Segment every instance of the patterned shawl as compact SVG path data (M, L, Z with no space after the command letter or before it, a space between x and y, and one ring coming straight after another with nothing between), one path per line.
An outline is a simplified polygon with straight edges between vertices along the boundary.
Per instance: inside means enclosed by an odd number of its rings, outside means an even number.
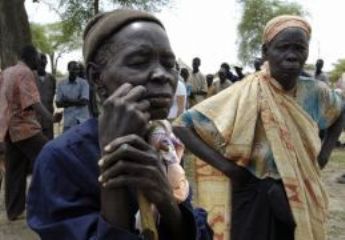
M317 158L321 145L318 135L318 127L308 114L302 109L294 99L284 92L278 82L271 77L267 62L261 72L255 74L223 91L219 94L195 106L194 109L207 117L216 127L221 136L214 137L197 122L193 122L195 130L202 139L212 147L219 150L219 146L222 146L224 156L242 166L246 166L250 162L257 121L260 117L273 153L274 159L280 173L296 225L295 240L303 240L307 239L320 240L326 239L325 226L328 202L327 197L321 182L320 171L317 162ZM208 201L202 207L208 209L212 208L212 201ZM226 178L219 173L218 177L214 174L212 181L216 177L221 182ZM226 205L230 205L225 197L223 209L227 209Z

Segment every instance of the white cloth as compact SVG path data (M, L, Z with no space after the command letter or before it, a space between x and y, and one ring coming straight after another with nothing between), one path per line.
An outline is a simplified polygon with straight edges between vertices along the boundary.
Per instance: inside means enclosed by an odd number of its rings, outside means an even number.
M178 111L177 98L178 96L182 96L184 97L183 110L184 112L186 108L186 106L187 92L185 84L184 84L182 79L180 79L179 78L177 87L173 101L173 103L171 107L168 115L168 119L174 119L179 116L177 116Z

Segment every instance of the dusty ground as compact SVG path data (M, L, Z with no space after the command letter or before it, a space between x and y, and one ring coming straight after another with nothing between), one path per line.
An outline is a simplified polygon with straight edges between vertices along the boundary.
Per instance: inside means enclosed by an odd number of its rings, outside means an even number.
M336 178L345 173L345 150L335 150L333 153L332 158L329 164L323 172L323 177L329 194L330 200L330 220L328 224L329 234L329 240L345 240L345 185L336 183ZM24 219L13 222L6 221L6 215L5 217L3 194L4 196L3 185L0 192L0 240L37 240L39 239L33 232L29 230Z

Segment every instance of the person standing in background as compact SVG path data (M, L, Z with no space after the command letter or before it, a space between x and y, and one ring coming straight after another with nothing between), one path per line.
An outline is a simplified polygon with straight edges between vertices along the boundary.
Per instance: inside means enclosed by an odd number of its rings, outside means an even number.
M56 106L59 108L64 108L64 132L68 130L68 129L85 121L90 117L88 104L89 102L89 85L87 81L79 77L80 71L79 65L76 61L72 61L68 63L69 78L61 82L57 85L56 96Z
M329 85L329 81L327 76L326 75L322 70L324 65L324 61L322 59L318 59L315 65L315 73L314 75L315 79L319 80L327 84L328 85Z
M56 81L53 75L49 73L46 72L47 60L47 58L45 54L40 54L40 61L38 65L36 82L39 91L42 104L43 104L48 111L52 114L54 113L54 99L56 88ZM39 117L39 121L41 125L43 134L50 140L54 138L54 135L53 122L50 122L44 121L43 117ZM61 120L62 115L59 112L58 117Z
M206 79L204 75L200 72L199 68L201 64L201 59L197 57L193 59L192 64L193 69L191 74L190 75L188 80L190 83L192 87L192 89L189 104L190 102L190 107L191 107L205 99L208 91Z
M39 62L39 55L35 47L28 45L22 49L19 57L20 61L14 66L8 68L0 74L0 142L5 142L5 201L7 216L9 220L13 221L20 217L25 209L26 195L26 176L31 173L34 162L38 154L47 141L47 138L43 135L41 126L38 120L37 116L41 116L47 123L52 123L52 115L44 106L40 100L40 96L33 71L37 69Z

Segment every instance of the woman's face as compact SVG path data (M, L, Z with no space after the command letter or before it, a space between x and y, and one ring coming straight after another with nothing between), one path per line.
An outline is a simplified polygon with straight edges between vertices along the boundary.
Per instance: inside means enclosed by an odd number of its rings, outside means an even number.
M129 83L135 86L140 85L145 86L147 93L143 98L148 100L151 104L149 112L151 115L151 119L160 119L165 118L168 114L177 85L178 73L175 68L175 56L172 50L166 33L158 24L144 21L139 21L128 25L112 36L114 41L112 41L114 53L108 60L106 65L102 70L100 74L100 81L105 87L109 96L120 86L125 83Z
M264 47L264 56L268 61L270 65L271 73L272 77L282 84L283 88L287 90L291 89L294 85L298 77L302 70L309 53L309 40L305 32L301 28L288 28L279 33L275 38Z

